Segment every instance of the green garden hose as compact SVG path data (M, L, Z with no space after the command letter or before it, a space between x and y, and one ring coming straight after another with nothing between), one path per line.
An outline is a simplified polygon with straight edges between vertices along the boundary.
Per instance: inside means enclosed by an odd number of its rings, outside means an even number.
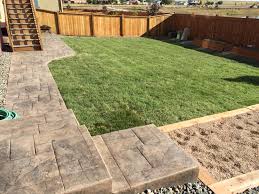
M13 120L18 118L18 114L12 111L6 110L8 109L0 108L0 121L3 120Z

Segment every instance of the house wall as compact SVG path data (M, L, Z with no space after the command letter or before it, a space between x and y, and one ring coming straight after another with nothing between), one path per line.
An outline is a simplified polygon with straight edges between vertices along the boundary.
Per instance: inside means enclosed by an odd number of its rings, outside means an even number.
M0 3L0 22L5 22L5 17L4 8L1 0Z
M60 4L59 0L38 0L38 8L51 11L60 11ZM36 3L35 4L36 6Z

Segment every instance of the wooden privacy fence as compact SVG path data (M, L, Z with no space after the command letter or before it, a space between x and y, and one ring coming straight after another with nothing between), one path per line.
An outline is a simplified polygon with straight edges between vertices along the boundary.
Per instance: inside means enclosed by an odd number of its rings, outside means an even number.
M54 12L43 10L37 10L37 16L39 25L47 25L51 27L52 32L64 35L79 36L121 36L136 37L148 35L149 36L164 36L168 34L168 32L172 30L171 17L172 15L169 14L153 16L133 16L99 15L90 14L74 13L62 13Z
M182 30L186 27L189 27L191 30L191 39L203 39L207 38L226 42L238 46L242 46L246 47L248 45L254 45L259 48L259 19L243 18L224 17L214 16L195 15L185 14L175 14L172 18L172 23L174 30Z
M149 16L124 16L102 15L93 15L78 13L61 13L42 10L37 10L38 23L41 25L47 25L51 27L52 32L64 35L79 36L126 36L131 37L146 36L166 36L171 31L177 31L182 30L186 27L189 27L191 31L191 39L203 39L207 38L226 42L238 46L254 45L259 48L259 19L223 17L215 16L194 15L186 14L181 14Z

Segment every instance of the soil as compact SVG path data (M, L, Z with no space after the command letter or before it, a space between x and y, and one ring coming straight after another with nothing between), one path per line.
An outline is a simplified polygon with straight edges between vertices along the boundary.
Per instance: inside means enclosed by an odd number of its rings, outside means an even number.
M213 122L197 125L187 128L176 130L170 133L171 138L177 141L177 143L196 158L203 167L207 168L213 177L219 181L237 176L241 174L256 170L259 170L259 111L252 111L248 113L239 115L234 117Z

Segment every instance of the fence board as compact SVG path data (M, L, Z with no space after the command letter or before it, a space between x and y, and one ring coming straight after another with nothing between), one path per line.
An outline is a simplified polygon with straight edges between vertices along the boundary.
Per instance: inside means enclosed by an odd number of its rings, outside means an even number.
M38 23L40 26L45 25L47 25L51 27L51 31L54 33L58 33L58 26L57 22L56 13L54 12L42 10L38 10L36 11L36 15L38 22Z
M202 39L208 38L226 42L232 44L236 46L241 46L254 45L259 49L259 20L255 19L241 18L221 17L217 16L207 16L184 14L176 14L172 16L172 21L174 30L182 30L186 27L189 27L191 30L191 39L197 38Z
M149 24L149 35L152 36L166 36L171 29L172 29L172 25L170 19L170 15L165 15L167 16L161 15L163 16L158 16L150 17Z
M134 37L138 37L143 36L147 34L147 17L133 17L125 16L124 19L124 27L123 25L124 36Z
M121 32L120 25L120 16L109 17L105 16L93 16L94 34L96 36L120 36Z
M60 34L64 35L79 36L89 36L91 35L90 24L90 16L88 15L81 15L75 14L77 15L69 14L59 14L58 17Z
M183 14L148 16L126 16L92 15L81 13L60 13L58 14L54 12L41 10L37 10L38 23L41 25L49 25L54 33L59 33L63 35L86 36L121 36L136 37L149 35L152 36L166 36L170 31L177 30L175 31L182 30L186 27L190 28L191 32L190 39L203 39L207 38L226 42L238 46L254 45L259 49L259 20L254 19L211 16L187 14Z

